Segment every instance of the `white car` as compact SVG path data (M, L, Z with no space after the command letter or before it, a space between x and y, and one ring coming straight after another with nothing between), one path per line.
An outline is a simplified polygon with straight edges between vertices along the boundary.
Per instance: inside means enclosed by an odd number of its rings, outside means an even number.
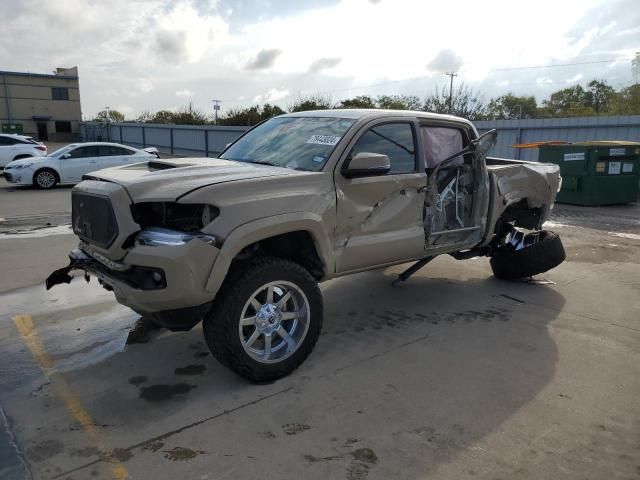
M49 189L58 184L74 184L82 181L82 176L90 172L111 167L148 161L159 157L157 149L152 147L141 150L127 146L114 143L96 142L87 142L68 145L55 151L47 156L27 158L10 162L4 169L4 176L8 182L20 185L34 185L42 189Z
M0 168L4 167L11 161L24 158L47 155L47 147L35 140L31 137L13 134L0 134Z

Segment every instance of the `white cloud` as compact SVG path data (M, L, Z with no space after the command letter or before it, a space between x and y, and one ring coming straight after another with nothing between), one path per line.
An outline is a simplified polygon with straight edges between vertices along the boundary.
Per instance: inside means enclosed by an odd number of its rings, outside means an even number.
M271 88L267 93L258 95L253 98L254 102L261 103L270 103L278 101L284 99L290 95L290 91L287 89L281 88L283 89Z
M539 85L548 85L553 83L553 81L551 78L544 76L546 77L540 77L536 79L536 84Z
M568 83L576 83L580 81L580 80L584 78L584 75L581 73L579 73L570 78L565 79L565 82Z
M144 93L148 93L154 90L154 86L153 82L149 79L143 78L138 80L136 84L136 88L141 92Z
M615 58L633 54L632 39L637 33L637 14L627 7L628 14L612 20L601 17L612 9L635 3L631 0L538 1L535 9L524 3L484 2L460 0L454 28L448 21L428 21L451 18L451 5L443 2L341 0L326 7L299 8L293 13L228 27L237 14L223 2L200 0L112 0L104 3L91 0L23 0L14 3L0 0L0 17L4 22L0 34L0 65L7 70L46 72L58 66L79 65L83 113L97 112L106 104L125 103L136 111L164 109L171 98L190 98L196 107L209 110L211 98L220 98L228 108L235 102L283 101L292 93L330 92L335 100L349 95L392 93L422 95L449 81L442 75L435 75L443 68L457 69L456 84L463 82L488 91L488 95L519 88L523 94L534 90L539 97L578 72L575 68L541 70L499 71L503 67L521 67ZM600 78L613 69L621 82L632 79L629 66L625 62L579 67L584 79ZM527 35L526 25L544 25L544 35ZM429 27L417 29L406 28L408 15ZM253 60L263 69L249 72L243 68ZM577 8L586 15L581 21L575 14ZM432 62L442 56L447 62L437 65ZM192 91L192 96L180 97L179 92ZM279 52L260 57L259 52ZM56 41L42 42L43 36ZM82 21L78 21L78 12L83 12Z
M123 104L119 104L114 107L114 109L124 114L125 118L130 119L136 114L135 109L129 105Z
M189 98L193 97L193 92L187 89L183 89L185 90L179 90L175 92L175 95L179 98Z

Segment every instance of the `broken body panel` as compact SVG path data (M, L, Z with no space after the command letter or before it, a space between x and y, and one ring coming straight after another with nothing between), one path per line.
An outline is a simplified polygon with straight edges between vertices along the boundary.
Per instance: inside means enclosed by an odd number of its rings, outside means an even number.
M507 208L521 201L541 211L540 226L546 218L559 186L558 166L490 159L470 153L456 172L440 182L434 169L425 168L425 150L419 130L428 126L458 128L468 143L479 136L472 124L464 119L421 112L338 110L290 114L284 117L327 118L335 117L353 120L352 126L336 141L319 171L306 171L220 159L182 159L160 160L95 172L72 191L82 203L84 196L98 196L109 203L117 222L110 243L99 245L90 238L100 219L83 218L74 211L74 231L83 239L79 250L92 261L73 253L70 266L51 276L47 286L64 281L69 270L82 269L95 274L103 285L114 291L118 301L172 329L191 328L215 298L233 262L259 249L261 243L279 236L302 232L312 246L286 246L290 251L281 253L297 260L301 255L314 255L312 273L320 281L351 273L486 246L493 239L496 225ZM355 145L366 132L374 131L378 126L399 123L410 125L413 133L413 153L416 160L414 171L348 178L344 173ZM177 205L208 206L198 234L172 244L144 244L138 236L146 220L134 217L135 205L163 203L162 216ZM144 284L162 276L157 288L144 289L126 278L134 270Z

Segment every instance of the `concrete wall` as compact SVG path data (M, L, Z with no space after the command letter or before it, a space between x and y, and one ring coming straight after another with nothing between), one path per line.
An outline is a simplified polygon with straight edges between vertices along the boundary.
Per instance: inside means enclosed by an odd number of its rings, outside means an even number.
M490 155L505 158L514 158L524 160L538 160L538 149L517 149L512 147L513 144L546 141L566 141L571 142L595 140L617 140L640 141L640 116L615 116L613 117L586 117L564 118L480 121L474 122L479 132L483 132L494 128L498 129L498 143Z
M528 160L538 160L538 149L520 149L512 148L512 144L554 140L573 142L591 140L623 140L640 141L640 116L618 116L614 117L590 117L483 121L474 122L480 133L494 128L498 129L498 142L491 154L498 157ZM161 152L191 156L214 156L221 152L225 145L241 135L249 127L225 127L116 123L106 125L87 122L81 125L81 134L84 141L109 140L141 148L155 145Z
M22 125L23 133L38 138L37 122L46 124L49 141L67 141L79 139L79 126L81 119L81 108L78 73L75 67L71 69L59 69L59 73L54 75L11 72L0 72L0 124L17 124ZM59 87L66 88L68 93L68 100L53 100L52 87ZM56 121L71 122L71 133L56 132Z

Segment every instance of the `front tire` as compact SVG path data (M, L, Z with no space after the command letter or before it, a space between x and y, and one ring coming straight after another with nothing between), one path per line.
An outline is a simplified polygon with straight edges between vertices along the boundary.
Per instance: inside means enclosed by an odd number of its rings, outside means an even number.
M56 172L50 169L45 168L37 171L33 177L33 183L37 188L44 189L50 189L55 187L59 180Z
M507 280L515 280L521 278L528 277L545 272L557 266L565 260L566 256L564 248L558 233L543 230L538 233L539 239L536 243L517 250L511 245L499 246L489 261L495 277Z
M298 367L311 353L320 334L323 317L323 305L321 292L316 282L306 269L289 260L272 257L256 257L249 260L237 262L231 269L217 297L213 309L203 319L203 328L206 341L214 357L225 366L239 375L254 382L267 382L286 376Z

